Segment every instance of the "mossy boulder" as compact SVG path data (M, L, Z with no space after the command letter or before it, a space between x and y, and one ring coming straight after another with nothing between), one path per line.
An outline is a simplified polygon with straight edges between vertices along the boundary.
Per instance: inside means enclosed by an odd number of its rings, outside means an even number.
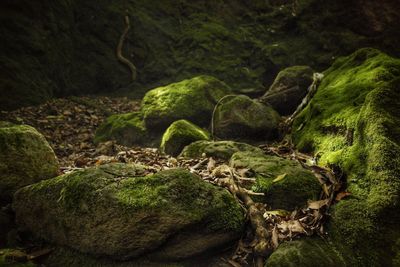
M160 147L162 151L170 155L174 156L178 156L179 154L185 146L190 144L193 142L201 140L208 140L210 137L208 132L190 122L186 120L180 120L171 124L165 132L162 138L161 145Z
M64 175L23 188L16 192L13 204L19 226L29 230L37 236L55 244L69 247L81 252L99 256L106 256L119 260L125 260L151 252L153 258L169 260L187 258L211 249L215 250L239 237L245 220L240 207L233 197L224 189L213 186L187 170L179 169L163 171L153 175L144 176L144 166L116 163L87 169Z
M13 193L18 189L24 186L35 183L41 180L51 178L56 176L58 172L58 161L52 149L42 134L29 125L15 125L5 122L0 122L0 201L10 201Z
M299 115L294 122L292 135L297 148L305 151L317 153L320 157L319 164L324 165L333 164L339 166L347 175L347 190L352 193L352 197L343 200L334 206L330 229L331 236L343 252L347 252L351 259L351 265L368 266L395 266L394 259L399 250L395 244L400 235L399 225L400 221L399 210L400 206L400 101L400 61L374 49L364 48L347 57L338 59L325 73L325 77L310 103Z
M98 143L111 140L115 140L119 144L127 146L138 145L142 145L153 146L160 142L160 134L150 133L146 128L143 121L143 117L140 112L135 112L131 113L121 114L112 115L105 120L99 127L96 131L94 142Z
M236 168L248 168L255 172L256 184L251 188L256 192L261 192L265 193L265 197L260 198L260 201L267 203L274 209L279 209L292 210L297 207L301 207L307 204L307 200L317 200L321 191L321 186L317 179L312 172L303 168L298 162L281 158L276 156L266 155L264 153L238 152L233 154L230 161L230 165Z
M187 158L197 158L205 156L208 157L212 157L227 160L229 160L232 155L237 152L242 151L248 151L254 153L262 153L262 150L260 148L244 143L237 142L231 141L197 141L185 147L179 156Z
M345 262L341 256L336 252L334 247L327 241L317 238L305 238L303 239L291 241L280 244L277 250L273 252L266 262L265 267L295 267L299 266L304 267L311 267L318 266L335 267L346 266Z
M278 113L272 108L248 97L244 95L227 97L220 103L216 109L214 117L214 127L215 135L220 138L231 139L272 140L278 136L278 128L280 117Z
M0 249L0 266L5 267L36 267L37 265L30 261L28 261L27 254L19 250L15 249L14 249L2 248L4 249Z
M141 110L142 110L146 127L152 130L157 129L165 130L170 124L177 120L184 119L195 122L201 126L208 126L211 120L211 115L215 105L219 99L230 93L230 89L226 84L211 76L199 76L194 78L185 80L154 89L148 92L143 99Z
M308 66L292 66L280 71L273 83L264 95L260 99L261 103L269 104L277 111L282 115L289 115L293 113L300 104L302 100L306 95L309 87L312 83L313 79L313 69Z

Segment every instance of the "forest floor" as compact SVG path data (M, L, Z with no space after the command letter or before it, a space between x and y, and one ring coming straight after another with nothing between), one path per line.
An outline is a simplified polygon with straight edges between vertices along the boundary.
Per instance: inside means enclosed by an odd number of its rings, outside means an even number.
M236 169L229 167L227 163L221 160L210 158L188 159L178 159L159 153L158 148L125 147L117 144L113 141L102 143L96 146L93 141L96 129L109 115L132 112L140 109L140 102L123 98L95 97L71 97L64 99L54 99L39 106L27 107L8 112L0 111L0 120L31 125L44 135L54 150L60 162L60 175L79 169L113 162L136 163L145 165L149 174L172 168L181 167L188 169L210 183L226 187L233 195L237 196L244 209L249 209L249 205L242 198L256 193L244 189L243 183L249 183L253 179L246 176L247 169ZM271 145L263 145L259 146L268 154L298 161L306 168L312 170L321 184L321 195L320 200L311 202L306 206L289 212L271 211L266 204L253 203L257 209L259 220L261 214L262 222L255 222L249 218L254 229L261 225L267 230L265 241L270 250L275 249L282 241L294 239L298 236L325 235L324 225L330 205L346 196L347 192L339 192L341 188L340 182L332 170L319 167L313 164L308 164L313 161L311 156L296 152L290 145L282 143ZM231 258L226 260L231 266L244 266L254 259L252 252L260 241L260 237L254 236L254 232L249 229L237 246Z

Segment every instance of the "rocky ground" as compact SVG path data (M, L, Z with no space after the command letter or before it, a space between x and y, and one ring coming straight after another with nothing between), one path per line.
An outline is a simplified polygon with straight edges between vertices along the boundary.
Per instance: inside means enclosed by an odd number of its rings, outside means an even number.
M292 67L282 71L266 94L259 99L234 94L229 86L213 77L202 75L148 91L141 102L121 98L89 97L56 99L39 106L1 113L0 134L0 168L1 212L2 244L12 249L1 250L0 259L6 263L24 262L28 266L38 263L47 266L184 266L289 266L297 261L302 266L320 265L333 266L395 266L398 262L397 210L399 153L398 136L398 87L399 61L375 49L362 49L349 56L340 59L322 74L315 75L306 67ZM301 105L302 99L310 101L307 105ZM295 99L286 106L287 99ZM284 116L294 113L296 118Z

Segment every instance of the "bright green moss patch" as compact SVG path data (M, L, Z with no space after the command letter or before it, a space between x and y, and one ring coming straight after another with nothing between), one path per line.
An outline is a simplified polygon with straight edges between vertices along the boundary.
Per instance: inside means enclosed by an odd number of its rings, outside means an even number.
M211 76L199 76L194 78L185 80L154 89L148 92L143 99L141 109L143 114L146 127L150 129L165 129L173 122L180 119L185 119L190 121L194 121L201 126L206 126L210 123L212 111L218 100L230 92L230 88L226 84Z
M249 144L231 141L209 141L203 140L205 141L197 141L185 147L182 152L179 156L189 158L197 158L205 156L206 157L211 157L228 160L235 153L239 151L250 151L256 153L262 153L262 150L254 146L249 145Z
M204 130L190 122L185 120L180 120L171 124L165 132L162 138L161 145L160 147L162 151L173 156L177 156L182 150L185 146L195 141L202 140L208 140L210 137L208 132Z
M335 164L342 168L347 175L348 190L353 194L352 199L343 200L335 207L331 229L334 238L344 251L353 256L353 260L359 264L374 266L381 265L390 266L391 262L391 237L385 239L380 233L392 229L392 225L399 222L398 216L391 213L399 209L400 177L400 101L400 78L400 61L376 50L362 49L347 57L338 59L325 73L325 77L312 101L295 120L292 133L293 139L299 149L314 152L320 154L320 165Z
M129 113L116 115L113 115L107 118L105 122L97 129L96 134L94 141L96 143L102 142L110 140L116 140L120 144L129 146L136 145L147 145L151 146L155 143L159 142L154 133L149 133L146 128L144 124L142 116L140 112Z
M265 193L265 197L260 197L259 200L268 204L274 209L282 209L291 210L306 205L307 200L317 200L321 190L320 184L313 173L303 168L299 163L274 156L266 155L262 153L246 152L238 152L233 154L229 164L236 168L248 168L255 172L256 184L251 188L256 192L261 192Z

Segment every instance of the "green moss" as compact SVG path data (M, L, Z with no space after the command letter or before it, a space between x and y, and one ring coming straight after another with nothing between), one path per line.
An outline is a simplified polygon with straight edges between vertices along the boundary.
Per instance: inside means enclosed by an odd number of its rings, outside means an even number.
M162 138L161 145L160 147L162 152L169 154L173 156L177 156L182 150L185 146L195 141L202 140L207 140L210 138L208 132L202 129L188 121L184 120L180 120L171 124L165 132Z
M193 158L197 158L205 156L207 157L211 157L228 160L235 153L239 151L250 151L256 153L261 153L262 150L254 146L244 143L229 141L197 141L185 147L179 157Z
M251 188L256 192L261 192L265 193L265 197L260 197L259 201L265 202L274 209L281 209L292 210L297 207L303 207L307 202L307 200L317 200L321 190L321 186L313 173L303 168L299 163L274 156L266 155L262 153L246 152L238 152L233 154L231 159L230 164L236 168L248 168L255 172L256 184Z
M134 113L129 113L109 116L106 120L97 130L94 140L95 143L98 143L110 140L116 140L120 144L128 146L137 145L145 145L152 146L158 143L159 139L158 134L149 132L146 128L144 124L142 116L140 112L132 112Z
M245 223L245 218L240 206L228 191L205 182L199 177L183 169L173 169L146 176L143 166L124 164L109 164L75 172L25 187L16 192L13 204L18 224L33 232L36 236L55 244L72 248L84 253L126 260L151 252L165 244L165 248L159 251L165 259L183 259L205 251L210 248L216 248L233 240L239 236ZM193 247L181 248L187 242L192 242ZM206 241L215 234L218 238Z
M389 243L394 241L385 240L378 233L382 231L389 231L394 223L399 221L398 216L388 215L399 208L399 202L400 182L398 178L400 174L400 133L400 121L399 90L400 60L392 58L385 54L373 49L362 49L347 57L339 59L325 73L325 77L311 102L296 119L293 126L293 139L299 149L316 152L321 156L320 161L321 165L335 164L342 168L347 175L348 190L352 193L353 199L341 201L335 208L331 229L334 238L342 247L342 251L352 250L355 262L377 266L381 264L389 266L391 257L387 255L391 250Z
M269 106L263 104L244 95L240 95L236 96L228 97L221 101L215 112L214 120L215 134L220 138L248 140L271 140L278 136L278 126L280 119L279 114Z
M265 267L295 267L300 266L304 267L323 266L331 267L346 266L345 261L338 254L329 242L318 238L305 238L307 239L295 240L286 242L280 245L277 250L273 252L266 262Z
M166 129L173 122L180 119L186 119L190 121L195 121L201 126L206 126L210 123L212 110L219 99L229 93L230 89L227 85L213 77L207 76L199 76L197 77L151 90L144 96L142 103L142 110L145 123L148 128Z
M13 193L18 189L24 186L46 179L56 176L58 169L58 161L52 149L43 136L32 127L25 125L13 125L2 121L0 129L0 201L9 201Z

